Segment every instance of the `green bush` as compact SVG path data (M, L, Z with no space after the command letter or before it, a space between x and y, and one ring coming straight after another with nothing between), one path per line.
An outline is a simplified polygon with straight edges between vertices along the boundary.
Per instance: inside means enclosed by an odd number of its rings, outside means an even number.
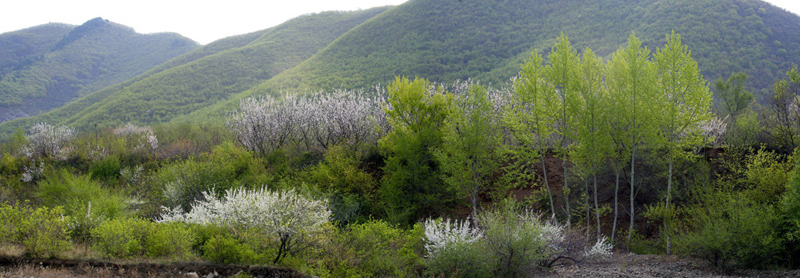
M52 209L44 208L30 209L24 208L18 212L21 212L18 230L20 238L27 254L34 257L54 257L67 250L72 247L67 232L67 224L63 217L64 210L60 206Z
M144 244L151 233L152 225L149 221L133 218L122 218L106 221L91 231L94 239L93 247L105 257L112 258L128 258L144 254Z
M145 244L146 255L149 257L163 257L184 258L190 254L192 245L195 239L193 231L189 225L182 223L173 222L171 223L162 223L154 225L152 231L146 239Z
M478 241L474 242L459 242L451 244L437 251L436 255L430 257L426 260L427 272L432 277L495 277L492 271L496 264L491 256L487 256L488 249L484 241Z
M109 218L115 218L123 215L125 211L126 205L121 194L117 192L103 188L97 181L93 181L87 176L76 175L68 172L66 168L48 175L44 181L40 183L39 190L39 196L45 206L55 207L56 206L64 206L66 216L85 215L89 208L91 202L91 213L96 216L101 216Z
M251 245L244 243L228 234L217 234L206 241L202 247L203 257L211 262L225 264L245 264L256 263L261 261L260 257Z
M7 204L0 203L0 243L12 243L17 241L19 235L17 235L21 219L23 214L17 209Z
M728 268L733 266L762 268L774 264L782 247L783 241L777 229L780 217L772 206L759 205L741 193L714 192L702 195L705 202L687 210L689 217L689 223L693 229L682 235L677 236L675 242L678 251L686 255L703 259L720 268Z
M393 227L385 221L379 220L372 220L361 224L352 224L336 230L324 246L323 257L320 261L321 267L325 269L325 275L332 277L412 277L419 273L423 266L420 257L422 250L422 229L420 225L416 225L413 229L405 230Z
M563 227L539 221L539 216L523 208L518 207L517 203L513 201L506 201L500 203L496 208L480 213L478 217L480 226L484 228L486 246L489 251L487 255L495 260L492 269L495 276L510 277L519 277L541 265L559 251L553 247L560 244L559 240L564 240Z
M117 180L120 174L120 171L122 168L119 158L117 156L111 155L93 163L90 167L90 177L95 180L100 180L108 182L112 182Z

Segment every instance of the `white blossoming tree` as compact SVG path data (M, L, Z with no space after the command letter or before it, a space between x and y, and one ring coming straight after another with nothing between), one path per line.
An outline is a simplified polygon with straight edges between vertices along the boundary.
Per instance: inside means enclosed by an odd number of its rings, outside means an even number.
M124 138L127 146L134 152L142 152L155 151L158 147L158 141L151 128L146 126L140 127L128 122L125 126L114 130L114 134Z
M53 158L61 157L67 144L75 138L75 130L64 125L58 126L53 126L46 123L38 123L31 127L26 137L27 143L22 150L25 155L30 158L44 158L46 157Z
M218 198L211 192L204 192L204 201L197 201L189 213L183 213L180 208L168 209L159 222L181 222L201 224L214 224L227 228L237 235L247 230L255 229L263 232L267 236L275 239L279 242L278 252L273 262L277 263L288 255L300 249L307 243L307 239L312 237L323 229L324 224L328 223L331 213L324 200L315 200L302 196L293 190L274 192L263 189L252 191L241 189L231 189L226 191L224 198Z

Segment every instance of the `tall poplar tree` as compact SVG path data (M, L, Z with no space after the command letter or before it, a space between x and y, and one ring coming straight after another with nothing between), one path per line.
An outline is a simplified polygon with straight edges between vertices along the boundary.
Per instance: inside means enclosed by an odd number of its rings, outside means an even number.
M642 45L638 38L632 33L628 40L627 46L618 50L609 63L607 79L612 80L608 82L613 108L618 110L612 120L614 133L623 134L627 137L627 142L620 142L630 153L630 223L628 234L629 243L634 230L635 218L635 196L636 192L635 167L636 153L639 145L643 142L650 141L649 137L653 137L652 125L655 103L653 103L655 79L654 67L649 60L650 51Z
M578 90L580 98L573 113L577 115L574 127L576 131L576 144L570 157L576 163L583 164L582 168L587 169L586 175L592 177L595 216L598 239L602 236L599 209L597 175L600 166L607 157L611 143L606 123L607 111L606 103L608 98L604 83L604 63L590 49L586 49L582 55L579 74L579 83Z
M688 155L683 148L687 146L700 145L703 140L697 127L712 117L710 110L711 106L712 96L705 79L701 76L697 64L692 58L687 46L682 45L680 36L674 32L666 36L667 42L663 48L659 48L654 56L657 78L657 107L662 108L655 115L661 118L657 120L659 139L659 145L666 150L668 162L668 177L664 221L667 240L666 253L671 254L671 245L669 228L670 214L669 210L673 179L673 162L676 157Z
M546 113L548 108L555 104L553 88L545 79L545 68L543 64L543 57L535 50L522 66L518 78L513 82L514 98L514 103L508 108L512 108L504 116L504 124L508 127L519 147L513 151L520 160L526 160L517 163L525 163L520 167L524 168L530 160L538 158L541 164L543 176L544 186L548 195L552 217L555 218L555 204L552 192L549 185L547 168L545 166L545 158L548 141L553 133L552 125L553 119ZM523 168L517 171L525 171Z
M557 42L555 47L548 56L550 64L545 71L546 78L555 88L554 92L556 101L555 105L551 105L548 112L555 121L555 128L556 132L559 136L559 144L556 152L562 160L564 186L563 191L566 209L567 219L568 226L571 221L571 214L569 198L568 174L567 161L568 155L574 136L574 131L571 125L575 120L574 107L578 106L580 99L577 92L578 82L578 70L580 66L580 59L576 51L571 46L568 37L562 33L557 39Z
M482 86L472 83L467 90L467 94L457 96L449 111L449 115L445 121L443 132L443 144L434 153L443 173L443 180L450 186L469 196L472 204L473 217L477 217L477 197L488 181L487 177L498 167L495 150L500 140L500 135L494 118L493 107L488 97L488 91Z

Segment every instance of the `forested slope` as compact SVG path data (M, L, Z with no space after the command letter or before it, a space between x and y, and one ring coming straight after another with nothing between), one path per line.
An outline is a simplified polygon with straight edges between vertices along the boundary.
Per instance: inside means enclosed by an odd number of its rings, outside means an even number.
M4 34L0 38L0 87L0 122L24 115L35 115L59 107L72 100L103 88L132 78L170 59L196 48L197 44L189 39L173 33L138 34L131 28L110 22L101 18L95 18L77 27L60 24L50 24Z
M5 124L2 128L5 133L41 121L66 123L77 127L86 128L96 123L102 126L123 124L127 122L138 122L147 123L168 121L173 118L199 109L225 99L230 95L242 92L307 59L351 28L386 10L385 7L353 12L331 12L302 16L270 29L220 40L179 57L129 81L98 91L64 107L37 117L23 119Z
M479 1L474 0L454 1L412 0L385 13L346 34L314 57L227 102L205 111L200 111L186 121L208 118L209 114L218 116L238 105L238 99L255 94L272 93L297 87L299 91L365 87L386 83L398 75L424 77L436 82L450 82L456 79L478 79L484 84L503 84L516 73L524 57L537 48L546 54L557 36L563 31L579 50L589 46L599 55L607 58L633 32L652 50L664 43L665 35L673 30L682 35L697 60L706 79L712 81L738 71L749 73L752 87L762 102L773 84L791 65L800 63L800 35L795 30L800 30L800 17L762 1L754 0L687 0L665 1L648 0L574 1L541 0Z

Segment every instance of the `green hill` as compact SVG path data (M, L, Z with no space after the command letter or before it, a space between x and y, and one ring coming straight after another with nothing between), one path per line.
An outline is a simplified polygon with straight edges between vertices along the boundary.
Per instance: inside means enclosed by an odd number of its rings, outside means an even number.
M383 7L354 12L328 12L302 16L270 29L220 40L176 58L144 74L126 82L99 91L54 111L35 117L17 120L6 124L12 130L19 126L27 126L36 121L64 122L74 126L85 128L98 123L102 125L118 125L128 122L147 123L168 121L174 117L189 113L228 98L229 95L240 93L307 59L349 30L387 9Z
M578 49L590 47L601 56L607 56L625 43L632 31L652 50L664 43L665 35L674 30L682 35L707 80L730 76L731 72L744 71L750 75L750 85L763 101L773 83L794 64L800 63L800 17L758 0L610 0L606 1L514 0L446 0L412 0L396 7L344 13L327 13L300 17L277 27L260 32L221 40L177 58L137 78L97 92L67 106L41 116L0 125L0 131L4 134L37 121L60 122L83 128L98 124L118 124L128 121L147 124L161 122L197 122L222 119L242 98L259 94L276 94L283 90L311 91L366 87L387 83L398 75L425 77L437 83L469 78L478 79L484 84L503 84L516 73L523 59L536 47L546 53L560 33L564 32Z
M763 100L773 82L794 64L800 64L800 17L758 0L679 0L667 1L649 0L569 1L549 0L527 1L523 0L489 1L468 0L456 1L411 0L356 28L307 61L225 102L195 113L184 120L195 121L220 116L237 105L239 99L254 94L275 93L281 89L296 88L300 91L339 88L354 88L385 84L398 75L424 77L437 82L449 82L456 79L477 78L485 84L503 84L516 73L523 60L535 47L547 53L561 31L566 34L578 49L589 47L601 56L607 56L624 43L632 31L653 51L664 43L665 35L674 30L683 36L683 40L690 48L707 80L730 76L731 72L744 71L751 75L750 84Z
M176 34L166 33L144 35L135 33L131 28L110 22L101 18L95 18L77 27L61 24L50 24L0 35L0 74L0 122L13 117L12 113L34 115L59 107L72 100L108 86L134 77L170 59L196 48L197 44L191 40ZM4 119L3 114L9 114Z

